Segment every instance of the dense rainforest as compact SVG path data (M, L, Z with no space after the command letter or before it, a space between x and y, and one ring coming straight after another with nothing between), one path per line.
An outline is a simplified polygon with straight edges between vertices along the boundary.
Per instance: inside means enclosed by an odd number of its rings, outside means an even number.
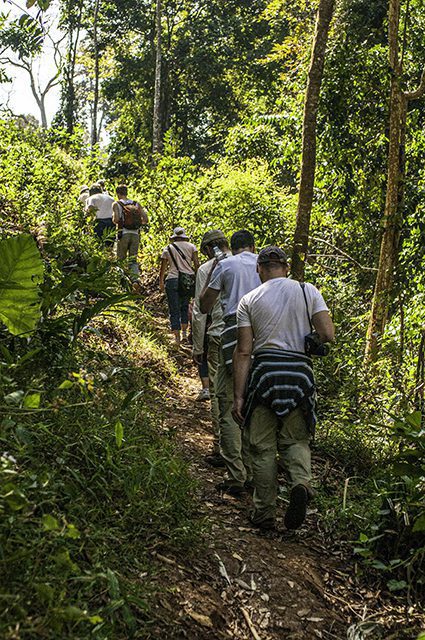
M6 2L0 15L0 82L7 87L17 66L26 73L40 112L39 119L1 104L0 147L0 637L10 640L36 638L246 638L416 640L424 639L425 545L425 6L423 0L163 0L28 0L26 6ZM166 328L164 304L158 290L158 260L173 228L181 224L197 246L207 229L251 230L258 246L282 245L292 258L294 277L316 284L329 304L338 337L328 356L314 362L319 394L317 435L314 450L317 495L305 531L292 538L268 538L250 530L239 507L211 495L199 452L209 438L207 413L191 408L190 381L194 376L190 358L174 353ZM129 269L93 234L93 220L79 201L80 188L103 178L111 195L122 182L149 213L149 225L142 233L140 287L135 291ZM304 581L311 565L319 575L312 587L289 608L299 583L282 564L286 601L272 603L284 587L244 575L245 550L251 559L265 556L270 571L287 557L304 558ZM56 70L50 82L40 89L34 68L46 54L55 58ZM54 85L60 86L60 100L52 123L46 117L45 98ZM323 595L323 615L317 617L309 599L317 589ZM241 573L232 577L232 563L240 563ZM346 593L336 589L342 575ZM204 603L219 599L211 610ZM328 554L328 565L316 564Z

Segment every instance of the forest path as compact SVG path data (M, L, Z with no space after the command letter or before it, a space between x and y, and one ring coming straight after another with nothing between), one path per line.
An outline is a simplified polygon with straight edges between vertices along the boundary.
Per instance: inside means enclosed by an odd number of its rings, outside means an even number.
M378 621L379 594L370 592L366 587L358 589L352 563L345 559L341 549L332 549L320 530L314 505L308 513L305 525L297 532L284 531L283 518L288 493L281 493L277 533L263 533L249 525L248 515L251 497L239 499L216 492L215 485L223 478L223 470L211 468L204 459L211 449L212 434L208 402L195 402L200 384L188 350L175 355L179 370L179 388L169 389L165 394L163 430L177 433L176 441L198 484L196 499L199 506L199 516L210 524L203 540L204 547L196 557L176 557L166 544L155 553L156 559L163 568L158 580L163 586L166 575L166 590L156 603L155 617L160 620L164 639L180 638L217 640L226 638L264 640L313 640L317 638L343 640L347 637L347 630L354 622L361 624L366 616ZM329 476L329 463L313 455L314 476L321 478ZM158 324L166 331L166 321L159 317ZM357 633L348 637L355 639L366 637Z

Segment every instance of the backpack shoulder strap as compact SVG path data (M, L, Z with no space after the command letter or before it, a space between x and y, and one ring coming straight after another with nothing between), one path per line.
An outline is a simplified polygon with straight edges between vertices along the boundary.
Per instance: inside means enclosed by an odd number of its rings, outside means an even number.
M300 285L303 293L306 309L307 315L311 331L312 333L314 330L310 316L309 312L307 299L305 289L305 283L301 282L299 283Z
M191 269L192 268L191 265L188 260L184 254L175 243L172 243L172 245L177 251L182 258L188 265Z
M168 245L167 248L169 254L178 272L179 272L178 266L172 251L171 250L171 246L175 246L174 245L174 244L172 245Z

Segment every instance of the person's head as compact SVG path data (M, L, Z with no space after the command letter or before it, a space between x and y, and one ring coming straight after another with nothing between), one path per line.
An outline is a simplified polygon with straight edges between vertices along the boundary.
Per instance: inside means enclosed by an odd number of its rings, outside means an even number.
M90 187L89 192L90 196L97 194L102 193L102 189L100 185L97 182Z
M128 190L126 185L122 184L116 187L116 194L119 200L127 197Z
M276 246L267 246L259 252L257 263L257 268L260 278L263 283L271 279L281 277L286 277L289 269L287 254L280 248Z
M180 227L175 227L171 236L170 235L170 239L172 242L179 241L188 241L189 239L185 232L184 228Z
M209 258L214 257L214 247L218 247L221 251L225 252L229 249L229 245L227 240L224 234L221 230L208 230L204 235L202 239L200 248L202 253Z
M105 182L102 178L101 180L98 180L98 184L99 184L103 192L104 190L105 192Z
M246 230L242 230L234 233L231 237L230 243L233 254L237 254L246 251L255 252L255 242L254 237L250 231Z

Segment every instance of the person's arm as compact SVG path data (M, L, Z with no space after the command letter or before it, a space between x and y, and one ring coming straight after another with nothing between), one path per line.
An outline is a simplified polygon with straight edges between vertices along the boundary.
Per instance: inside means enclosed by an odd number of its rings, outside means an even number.
M112 206L112 220L115 225L117 225L119 221L120 217L120 211L119 204L116 202L114 202Z
M221 287L221 276L220 263L214 261L206 279L203 289L200 294L200 300L199 305L201 313L210 313L214 306L220 293ZM213 282L214 288L208 286L216 269L220 272L214 274Z
M233 380L234 398L232 411L232 415L234 419L238 424L242 425L244 418L242 412L246 387L247 382L251 365L251 358L253 346L253 332L252 327L248 326L238 327L238 333L237 344L233 356Z
M201 313L205 313L206 314L211 312L218 298L220 291L207 287L202 291L200 298L200 309Z
M165 258L161 258L160 272L159 275L159 288L160 292L163 292L165 287L164 280L165 282L165 276L167 269L168 264L168 260Z
M206 314L201 313L199 306L199 301L200 293L203 289L207 277L207 273L205 273L205 269L201 269L197 271L196 280L195 294L192 311L192 347L193 357L196 364L200 364L204 350L204 343L206 328L207 318Z
M199 258L197 250L194 250L193 253L192 258L195 274L198 270L200 265L199 260Z
M141 221L142 225L144 225L148 223L148 217L147 210L138 203L137 202L138 209L141 216Z
M85 211L90 214L95 214L96 210L97 212L97 207L92 204L90 196L88 197L85 203Z
M334 325L328 311L320 311L312 316L312 323L315 329L321 338L322 342L333 342L335 338L335 330Z

